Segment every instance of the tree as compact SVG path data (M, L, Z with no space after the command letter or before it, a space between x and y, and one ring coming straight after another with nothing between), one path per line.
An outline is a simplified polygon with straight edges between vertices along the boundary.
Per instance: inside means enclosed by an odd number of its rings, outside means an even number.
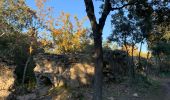
M155 7L152 15L152 20L153 28L151 32L149 34L147 40L148 46L151 51L152 51L153 57L154 55L157 60L157 63L160 69L161 69L161 66L159 66L159 63L163 63L162 62L161 58L165 60L166 56L169 55L170 52L169 51L170 46L169 42L170 38L170 32L169 34L170 28L169 30L170 22L170 9L169 4L170 2L167 0L164 0L160 1L153 1L151 5Z
M140 18L135 14L130 14L135 12L136 11L131 11L124 13L124 11L123 10L119 10L118 12L112 15L112 24L114 28L113 27L113 32L109 38L110 41L113 41L118 43L121 47L125 47L125 48L127 52L131 57L132 58L131 61L132 62L129 69L130 69L130 74L132 79L135 79L135 73L134 58L135 48L136 44L141 43L141 46L146 37L146 32L144 32L143 26L140 24L144 21L140 19L145 19L145 16L144 18ZM140 53L139 54L139 59L138 63L140 67ZM149 17L149 12L147 17ZM141 47L140 48L140 52L141 52ZM129 48L130 45L130 50Z
M165 6L164 4L163 6L164 2L158 2L162 4L162 6L161 5L157 6L159 7L155 9L153 19L152 17L153 21L154 27L152 31L149 35L148 41L149 47L149 48L155 52L155 54L158 54L162 52L162 53L165 52L163 53L167 52L163 50L164 46L163 48L164 45L161 44L165 43L165 44L167 43L168 44L169 39L170 41L170 34L169 30L170 32L169 26L170 28L170 17L169 12L170 14L170 9L167 4ZM157 3L154 5L158 5ZM156 48L158 49L160 50L156 50ZM161 49L162 47L162 51Z
M1 0L0 3L0 28L1 26L0 35L0 57L2 57L5 59L9 59L13 61L17 66L15 70L15 71L17 75L18 83L21 78L23 74L24 65L27 59L29 50L28 50L30 46L31 42L36 42L36 39L32 40L30 35L33 33L27 32L32 28L37 28L38 24L37 22L38 22L35 11L34 11L26 5L24 0ZM36 44L32 47L35 49L36 48L35 46ZM26 34L29 33L31 33L30 34ZM37 23L37 27L36 25ZM36 38L35 36L34 38Z
M128 12L124 15L126 16L131 20L133 20L129 23L136 23L132 25L134 26L130 26L133 30L129 29L132 31L131 34L132 40L138 41L137 43L139 42L138 37L141 36L143 37L142 40L146 38L147 39L149 38L149 34L152 28L152 16L154 12L155 3L157 8L159 9L163 8L166 4L166 7L169 3L168 0L158 1L160 0L150 0L152 1L144 0L119 0L121 1L113 0L101 0L104 2L101 7L102 9L101 14L101 16L97 22L96 17L94 12L94 8L93 1L91 0L84 0L86 8L86 11L90 21L93 33L94 38L95 56L95 81L94 86L95 90L94 97L95 100L100 100L102 97L102 66L103 68L102 62L103 64L102 47L101 45L102 41L102 34L103 28L105 24L106 19L110 12L113 12L113 14L117 12L117 10L124 12ZM137 29L135 30L132 28L136 27L140 29L140 30ZM143 35L137 35L139 31ZM134 42L132 42L133 44L134 46ZM127 31L126 28L125 31ZM116 20L118 19L113 19Z
M98 22L97 22L94 10L94 5L92 0L84 0L84 1L86 8L86 12L91 24L92 29L93 33L94 43L94 51L95 67L94 84L94 94L93 96L94 100L102 100L102 76L103 62L103 58L102 41L102 34L103 30L107 17L111 11L119 10L124 8L125 7L136 3L133 1L127 1L122 2L109 0L105 0L103 1L104 3L102 6L103 9L101 13L101 17L100 17ZM116 4L119 4L119 3L122 5L117 7Z
M70 14L62 12L58 19L57 20L56 24L55 25L57 26L54 26L50 27L50 31L52 32L52 36L54 44L54 48L56 53L63 53L67 54L68 53L72 53L81 52L87 44L87 29L85 28L83 28L83 24L85 20L79 20L75 15L74 17L75 23L71 22L70 18Z
M3 28L2 27L1 33L2 31L6 32L11 30L8 28L14 29L12 30L17 31L19 32L25 29L31 28L31 27L33 24L33 18L36 18L36 13L26 5L24 0L1 0L0 4L1 4L0 8L0 12L1 24L0 24ZM6 29L7 27L8 29L8 30ZM10 33L9 31L8 34ZM3 25L4 23L4 27Z
M50 34L46 39L45 35L40 41L45 45L46 45L45 49L47 52L61 54L61 53L64 54L75 53L80 52L84 49L87 44L88 40L87 38L88 36L88 30L82 26L86 20L85 16L81 21L77 16L74 16L74 18L71 18L71 15L68 13L61 12L61 13L58 18L54 18L51 14L53 11L52 7L48 7L44 4L48 1L46 0L35 0L36 4L38 8L37 13L38 17L42 23L46 26L45 29L47 30L46 34ZM51 49L52 51L52 52L50 51ZM49 38L50 36L50 40ZM49 45L50 43L50 47Z
M148 41L152 40L152 37L159 37L156 39L160 40L160 38L159 34L153 34L153 29L159 29L155 27L156 23L155 24L155 20L160 20L156 22L160 22L164 19L162 18L168 19L168 14L164 14L165 12L168 13L167 7L168 3L169 2L165 0L161 1L150 0L152 1L144 0L139 0L141 1L137 1L136 4L129 7L125 9L121 10L117 13L114 14L113 20L112 22L115 28L113 33L111 37L113 38L121 44L124 44L126 47L126 44L132 44L132 48L135 43L141 43L140 50L141 53L141 51L142 43L145 42L149 43L153 43L153 41L151 42ZM140 53L139 54L139 66L140 64ZM164 11L164 13L161 13L159 12ZM123 12L127 11L126 12L126 13ZM129 41L133 40L132 41L132 42ZM131 50L133 51L133 49ZM133 54L133 52L131 53Z

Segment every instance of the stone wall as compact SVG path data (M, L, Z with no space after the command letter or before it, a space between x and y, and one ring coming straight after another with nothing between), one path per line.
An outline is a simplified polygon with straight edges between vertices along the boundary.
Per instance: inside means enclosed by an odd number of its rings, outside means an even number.
M67 55L67 56L65 55L39 54L33 57L36 64L36 66L34 69L35 74L37 82L37 86L41 86L46 85L45 82L46 81L49 79L53 86L58 87L65 85L67 86L74 87L79 87L83 85L87 85L91 84L93 78L92 77L94 73L94 69L93 64L88 61L89 57L88 57L84 55Z
M51 84L56 87L59 87L64 85L74 87L79 87L83 85L88 85L92 83L93 81L94 70L94 66L92 58L92 55L82 54L63 55L47 54L43 53L35 56L34 55L34 60L36 64L36 67L34 68L35 76L36 74L37 86L45 85L43 84L47 82L43 82L49 80L50 80ZM120 80L122 80L118 78L127 75L128 71L128 60L130 60L126 52L120 50L116 50L114 51L109 51L104 53L104 66L103 70L104 82L111 81L117 81L117 77L119 81Z

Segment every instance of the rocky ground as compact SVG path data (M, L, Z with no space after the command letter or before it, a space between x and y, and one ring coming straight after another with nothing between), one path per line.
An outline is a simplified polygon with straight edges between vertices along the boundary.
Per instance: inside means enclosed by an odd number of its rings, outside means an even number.
M139 86L141 85L131 86L129 85L125 82L124 82L120 84L109 83L104 85L103 90L103 100L170 100L170 79L166 78L167 79L163 79L157 78L155 81L154 85L148 86ZM44 87L39 90L39 97L35 97L38 95L33 93L32 93L18 97L19 100L92 100L92 95L93 93L92 88L88 87L73 88L63 87L50 89ZM48 93L47 91L48 89Z

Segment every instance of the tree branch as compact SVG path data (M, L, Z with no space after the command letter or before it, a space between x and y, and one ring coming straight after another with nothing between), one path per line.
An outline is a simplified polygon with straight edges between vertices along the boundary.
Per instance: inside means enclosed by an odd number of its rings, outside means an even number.
M100 29L102 29L100 31L102 32L104 26L106 21L107 17L111 10L111 4L110 0L105 0L104 7L102 14L99 20Z
M102 33L104 27L107 17L111 11L118 10L122 9L127 6L132 5L136 3L136 1L130 2L126 4L124 4L124 5L120 7L112 8L111 3L111 1L109 0L105 0L104 3L104 8L100 18L99 19L99 23L98 25L97 23L94 11L94 7L93 2L92 0L84 0L85 5L88 18L89 18L92 28L93 29L98 29L96 27L99 25L100 33Z
M136 0L135 2L131 2L123 5L124 6L113 8L111 6L111 1L109 0L105 0L104 6L104 10L103 10L101 18L99 20L100 29L102 29L99 31L102 31L106 21L107 17L110 12L111 11L118 10L122 9L127 6L132 5L136 3Z
M123 9L123 8L128 6L131 5L135 4L137 2L135 1L136 2L131 2L123 5L120 7L111 8L111 11Z
M88 18L89 18L92 28L92 29L96 29L97 25L98 25L96 19L94 11L94 7L93 2L92 0L84 0L85 5Z

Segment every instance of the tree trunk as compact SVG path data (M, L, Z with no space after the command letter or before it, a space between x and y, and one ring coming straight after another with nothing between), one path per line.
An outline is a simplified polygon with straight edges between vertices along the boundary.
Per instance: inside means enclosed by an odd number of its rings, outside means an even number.
M102 68L103 70L103 57L102 42L102 34L100 33L93 32L95 33L94 40L94 49L95 55L94 53L95 67L94 84L94 90L93 99L96 100L102 100L102 89L103 73Z
M124 44L126 51L127 55L129 55L129 53L127 45L127 39L126 41L127 37L125 34L124 39Z
M31 55L30 54L26 62L24 69L22 81L22 85L24 85L26 73L28 65L31 59Z
M103 64L103 59L102 42L102 33L107 17L108 16L110 12L112 7L111 4L110 0L105 0L104 3L104 8L100 18L99 19L99 23L97 23L95 14L94 9L93 0L84 0L87 15L90 21L93 32L94 38L94 49L95 55L94 53L95 67L94 84L94 92L93 99L96 100L102 100L102 80L103 80L102 76L103 72L102 74Z
M142 43L141 41L139 53L138 60L139 67L141 67L141 53L143 41Z
M145 70L146 76L147 77L148 77L149 71L148 67L149 63L149 58L150 52L148 50L147 57L147 62Z
M158 60L159 71L160 73L162 71L162 67L161 66L162 62L160 56L160 54L157 54Z
M134 66L135 68L134 59L134 44L132 44L132 57L131 61L132 59L132 64L130 70L130 71L132 82L135 78L135 71Z

